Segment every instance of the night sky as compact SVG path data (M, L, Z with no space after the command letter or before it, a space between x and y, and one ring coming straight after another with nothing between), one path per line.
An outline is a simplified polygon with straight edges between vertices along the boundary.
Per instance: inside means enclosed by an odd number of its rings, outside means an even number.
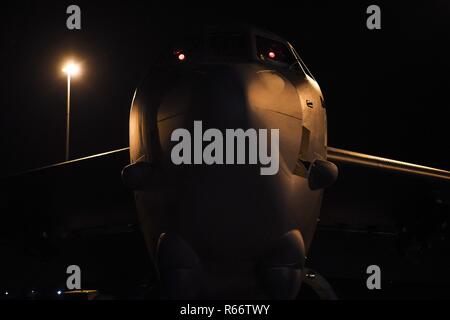
M83 63L83 75L72 82L71 154L73 158L128 146L128 114L133 91L145 74L151 60L169 33L196 24L233 21L253 24L275 32L289 40L297 49L321 85L328 106L329 142L331 146L447 168L446 150L448 145L447 110L449 105L447 95L450 90L450 48L450 5L445 1L428 2L420 5L405 3L394 6L377 2L382 11L382 29L371 31L366 28L366 8L369 3L319 2L251 2L244 7L238 2L215 3L208 6L186 2L163 5L148 1L74 2L82 9L82 31L71 31L66 28L66 8L73 2L19 1L1 5L2 38L1 63L2 87L0 117L2 161L4 174L62 161L64 157L66 80L60 68L67 57L74 57Z
M328 136L330 146L448 169L448 95L450 91L450 4L446 1L426 1L421 4L405 3L322 1L279 1L261 2L240 0L206 4L193 1L160 3L152 1L26 1L2 2L0 6L1 36L1 98L0 119L1 177L16 172L64 161L66 94L66 78L61 69L65 60L71 57L82 63L82 74L72 81L71 158L77 158L128 146L128 116L133 92L145 75L154 57L158 55L170 35L195 25L228 22L252 24L279 34L293 44L319 83L326 99L329 129ZM397 176L372 171L365 176L358 170L353 173L345 173L325 200L323 220L337 217L337 225L343 221L365 226L371 225L368 216L377 211L389 216L391 203L380 198L394 194L402 208L397 211L412 219L422 234L427 221L433 226L432 209L428 201L421 207L408 198L419 198L429 186L416 183L423 189L415 188L414 180L397 180ZM92 244L89 240L73 242L74 249L58 260L60 264L53 269L44 264L42 279L49 286L47 274L59 272L73 257L105 261L88 265L97 270L90 275L94 279L103 278L104 266L112 260L118 271L128 270L130 277L140 273L134 269L126 269L125 260L144 269L146 265L140 260L146 250L137 231L119 239L98 236ZM70 171L67 176L58 171L59 179L70 181L69 189L55 188L71 199L61 198L60 203L71 203L70 210L77 211L79 185L90 196L89 201L97 204L92 211L101 211L100 220L115 222L111 209L123 209L114 202L120 196L103 191L96 183L117 184L117 192L124 190L118 175L122 167L102 167L99 159L84 169L107 177L111 180L94 179L86 180ZM320 250L313 249L312 262L330 268L338 278L354 271L351 263L342 263L343 269L332 264L346 259L334 256L337 243L350 257L356 257L356 277L361 264L372 263L374 255L361 256L361 248L367 243L378 250L379 256L384 256L386 244L378 239L364 242L359 238L336 236L328 230L316 243ZM8 215L0 234L21 249L21 241L35 245L43 230L49 230L45 218L51 202L45 202L41 212L28 211L28 216ZM11 273L0 273L14 284L20 279L28 286L26 275L33 278L38 268L28 263L19 264L15 257L9 265ZM72 4L80 5L82 13L82 31L71 31L66 28L66 8ZM382 30L366 29L366 9L369 4L378 4L381 8ZM449 260L442 264L440 252L429 262L430 272L440 277L436 265L448 271ZM353 213L338 205L347 200L356 208ZM131 194L127 194L124 212L132 205ZM353 204L358 201L370 203L366 208ZM50 179L49 187L59 186ZM34 227L32 233L22 225ZM91 211L86 211L85 216L91 219ZM392 259L391 265L402 266ZM7 249L14 247L5 241ZM356 251L347 250L353 244ZM422 219L415 221L415 213Z

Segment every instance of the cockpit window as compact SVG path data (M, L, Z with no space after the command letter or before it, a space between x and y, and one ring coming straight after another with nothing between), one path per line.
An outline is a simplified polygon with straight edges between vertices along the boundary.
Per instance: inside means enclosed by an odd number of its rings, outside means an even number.
M244 34L234 33L208 33L196 35L182 36L172 42L170 51L171 55L170 62L178 64L182 63L201 62L205 62L230 61L234 62L239 61L245 61L250 59L249 46L249 42L247 38Z
M266 38L260 36L256 36L256 43L257 55L260 60L266 62L288 66L288 67L292 65L297 62L297 61L288 47L284 43L274 40Z
M248 57L248 43L245 36L241 34L209 34L206 40L207 52L207 56L214 58L221 58L227 60L235 60L244 59Z
M179 63L184 62L197 61L202 57L204 49L204 42L202 37L194 35L189 35L175 40L172 44L171 49L172 61Z

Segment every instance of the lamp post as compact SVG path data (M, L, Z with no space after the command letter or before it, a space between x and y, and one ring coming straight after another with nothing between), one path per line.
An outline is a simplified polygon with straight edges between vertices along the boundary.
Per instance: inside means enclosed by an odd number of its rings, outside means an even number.
M65 155L65 160L68 161L69 159L69 153L70 131L70 107L71 77L74 76L78 74L80 69L78 65L73 62L69 62L63 67L63 72L67 74L67 100L66 121L66 134Z

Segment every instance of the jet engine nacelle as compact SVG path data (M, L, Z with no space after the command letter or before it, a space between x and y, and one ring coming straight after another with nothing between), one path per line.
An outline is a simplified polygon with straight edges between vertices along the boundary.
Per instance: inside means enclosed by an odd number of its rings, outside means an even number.
M308 182L309 186L311 190L317 190L325 188L331 186L336 180L338 176L338 170L337 166L333 163L325 160L317 159L311 165L309 169Z

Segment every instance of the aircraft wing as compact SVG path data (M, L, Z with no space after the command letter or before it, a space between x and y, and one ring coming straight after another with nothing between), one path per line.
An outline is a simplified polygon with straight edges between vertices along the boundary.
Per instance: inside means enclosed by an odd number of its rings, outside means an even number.
M429 177L449 181L450 179L450 171L414 164L371 155L335 148L329 147L327 149L327 156L329 160L354 165L378 169L385 171L392 171L412 175Z
M130 161L128 148L120 149L22 172L0 179L0 216L2 220L0 227L0 249L2 253L2 271L0 275L0 286L25 292L34 286L38 290L55 290L65 284L67 265L74 264L81 266L83 277L83 286L99 289L109 288L113 293L118 288L133 288L134 292L152 276L153 265L147 252L138 222L133 193L124 187L121 177L121 171Z
M450 171L405 162L336 148L328 147L328 160L339 165L339 176L335 184L325 189L319 222L317 227L315 239L312 243L308 259L310 268L319 270L321 274L329 279L346 279L346 284L355 283L355 288L361 284L361 276L369 265L375 264L381 267L385 276L384 295L391 290L392 297L396 297L395 289L408 284L411 296L424 297L439 296L439 290L447 290L450 281L450 277L447 271L450 266L448 255L450 244ZM417 277L423 273L427 277ZM377 293L370 292L374 297Z
M96 159L101 158L106 158L118 154L125 153L129 151L129 146L124 148L118 149L106 152L88 156L67 161L46 166L38 168L27 170L9 175L4 178L12 178L22 176L39 172L43 172L52 168L67 167L78 163Z
M123 167L129 164L129 147L116 150L16 173L0 179L1 192L0 197L0 206L2 218L9 227L5 230L4 234L19 230L32 230L42 234L47 234L52 231L60 236L64 236L84 230L91 232L119 229L130 224L135 224L137 220L132 193L124 187L121 178L121 171Z

